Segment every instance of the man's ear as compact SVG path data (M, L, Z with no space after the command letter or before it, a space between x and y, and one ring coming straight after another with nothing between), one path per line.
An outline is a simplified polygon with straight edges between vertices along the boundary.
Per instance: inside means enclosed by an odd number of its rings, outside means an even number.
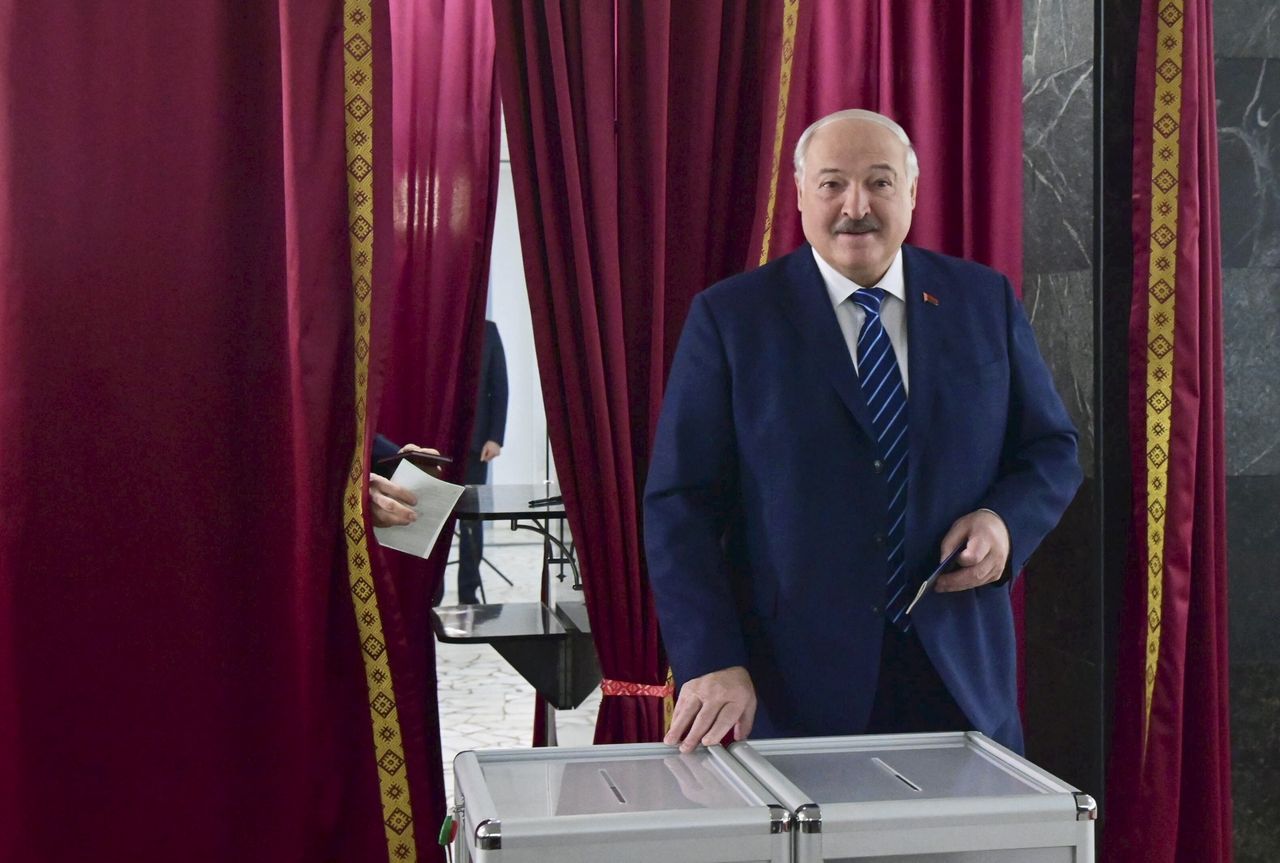
M914 210L917 198L918 182L918 176L912 180L910 192L911 202L911 208Z
M796 202L798 211L802 211L801 205L804 193L804 189L801 175L797 173L793 175L796 186Z

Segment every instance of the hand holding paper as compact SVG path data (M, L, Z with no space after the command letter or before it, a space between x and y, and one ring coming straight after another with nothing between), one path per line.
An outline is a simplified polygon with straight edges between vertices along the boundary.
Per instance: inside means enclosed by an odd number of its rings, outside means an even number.
M406 489L375 473L371 473L369 479L370 517L374 527L385 527L408 524L416 520L417 515L413 508L417 502L417 497Z
M413 522L402 526L374 527L374 533L380 545L424 558L430 554L444 525L463 491L463 487L437 479L406 460L402 460L390 480L415 495L418 503L412 508L417 517Z

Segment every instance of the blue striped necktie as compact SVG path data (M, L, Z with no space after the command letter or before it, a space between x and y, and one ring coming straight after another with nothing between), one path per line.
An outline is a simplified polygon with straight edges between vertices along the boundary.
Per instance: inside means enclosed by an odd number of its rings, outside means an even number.
M889 576L886 587L884 607L886 617L905 632L911 623L903 614L911 598L907 589L904 548L908 477L908 425L907 396L895 352L881 321L880 312L885 290L878 288L858 289L851 298L865 313L856 351L860 385L870 413L877 440L876 472L884 479L887 508L886 520L888 527L883 536L887 552Z

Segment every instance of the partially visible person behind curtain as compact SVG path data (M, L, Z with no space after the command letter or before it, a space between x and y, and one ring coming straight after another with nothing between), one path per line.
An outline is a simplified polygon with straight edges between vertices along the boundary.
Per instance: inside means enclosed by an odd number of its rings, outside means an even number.
M471 436L467 449L464 481L469 485L488 484L490 463L501 454L505 433L508 403L508 378L504 347L496 322L485 320L482 355ZM484 558L484 521L466 520L459 523L457 590L457 604L475 604L484 597L480 565ZM444 591L441 584L437 597Z

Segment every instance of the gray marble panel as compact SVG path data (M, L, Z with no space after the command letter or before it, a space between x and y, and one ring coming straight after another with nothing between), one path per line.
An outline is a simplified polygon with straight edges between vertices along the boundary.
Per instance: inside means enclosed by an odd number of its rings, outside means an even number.
M1023 0L1023 82L1043 78L1063 69L1073 67L1093 57L1093 0Z
M1280 141L1276 121L1280 116L1280 60L1219 58L1216 62L1219 140L1219 169L1221 186L1223 263L1225 267L1280 266Z
M1232 662L1268 662L1280 666L1280 640L1276 636L1276 627L1280 617L1280 582L1277 578L1280 562L1280 476L1264 477L1229 477L1227 481L1229 648Z
M1099 799L1105 790L1101 745L1096 736L1082 734L1080 730L1100 727L1096 691L1099 672L1096 664L1082 660L1067 646L1055 644L1029 644L1026 675L1027 687L1024 734L1027 755L1038 766Z
M1280 845L1280 820L1275 816L1280 810L1280 662L1233 662L1230 671L1230 712L1232 727L1232 776L1236 863L1275 863Z
M1275 515L1280 511L1280 475L1267 476L1227 477L1229 639L1235 845L1237 863L1271 863L1280 847L1280 823L1275 816L1280 810L1280 639L1276 639L1276 623L1280 618L1280 587L1275 576L1280 555L1280 526Z
M1088 576L1096 570L1096 485L1087 479L1062 519L1031 558L1026 569L1026 740L1028 753L1036 763L1101 799L1105 792L1102 738L1082 731L1101 728L1103 721L1102 651L1103 609L1096 580Z
M1224 269L1224 359L1227 472L1229 476L1280 476L1280 384L1277 380L1277 367L1280 363L1280 269Z
M1216 57L1280 57L1280 3L1275 0L1214 0L1214 40Z
M1274 816L1280 809L1280 640L1275 639L1275 621L1280 618L1280 594L1275 577L1280 551L1280 426L1280 388L1273 382L1280 325L1280 154L1273 128L1280 111L1280 42L1280 3L1275 0L1216 0L1215 31L1224 271L1224 319L1228 493L1228 546L1231 700L1235 858L1238 863L1271 863L1280 847L1280 824Z
M1060 273L1026 273L1023 292L1024 305L1041 351L1053 374L1056 386L1080 435L1079 457L1087 476L1092 474L1094 465L1093 368L1094 361L1092 275L1086 270Z
M1091 233L1092 219L1092 60L1086 60L1036 79L1024 79L1023 113L1024 131L1024 270L1027 274L1087 269L1093 257Z

